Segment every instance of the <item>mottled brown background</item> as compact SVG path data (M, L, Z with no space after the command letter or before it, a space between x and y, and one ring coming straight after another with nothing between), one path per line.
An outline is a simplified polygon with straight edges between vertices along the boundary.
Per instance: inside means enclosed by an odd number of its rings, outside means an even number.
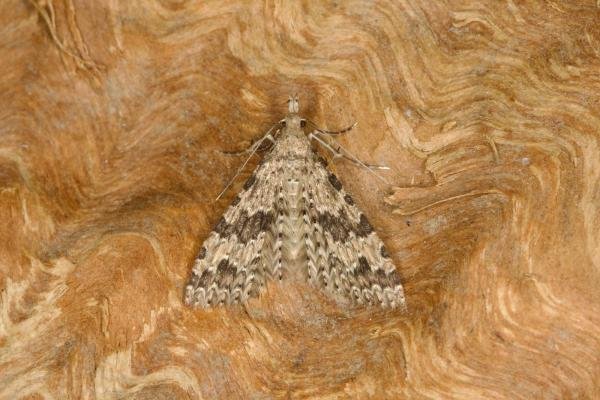
M0 13L0 399L296 399L600 399L600 1L521 0L276 1L1 0ZM247 307L204 312L183 307L182 290L198 247L243 182L239 180L219 203L213 200L244 159L224 155L221 151L242 149L284 115L288 94L299 93L303 115L332 130L358 121L358 128L340 141L363 160L390 166L387 185L342 160L333 167L387 244L405 282L408 313L344 310L308 286L276 285Z

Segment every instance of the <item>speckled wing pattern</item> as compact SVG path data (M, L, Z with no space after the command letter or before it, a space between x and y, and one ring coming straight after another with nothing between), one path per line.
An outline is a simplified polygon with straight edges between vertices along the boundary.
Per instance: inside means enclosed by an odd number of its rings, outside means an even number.
M405 306L404 294L399 275L384 246L365 216L356 206L350 195L345 192L336 176L327 169L325 160L315 154L311 146L311 135L304 134L302 119L297 117L297 101L290 104L290 113L280 124L273 147L244 186L203 244L195 261L190 279L185 291L185 301L188 305L208 308L219 305L243 303L251 297L258 297L268 278L284 279L288 273L300 271L309 282L335 296L349 300L357 305L376 305L393 308Z
M186 289L185 300L187 304L206 308L217 305L245 302L250 297L257 297L268 275L274 276L282 273L274 267L275 223L277 212L277 189L281 185L260 183L256 180L266 178L265 170L268 165L262 164L246 182L242 191L238 194L201 247L192 270L192 275Z
M379 305L386 307L404 307L405 301L403 289L399 275L382 242L373 229L367 218L356 206L350 194L346 193L337 177L326 169L324 160L319 158L314 161L309 173L313 184L306 187L307 232L306 239L308 278L312 283L333 293L338 293L358 304Z
M297 200L287 201L284 190L286 170L280 161L265 163L251 176L204 243L195 261L185 298L187 304L206 308L221 304L233 304L246 301L250 297L257 297L268 278L283 279L285 270L284 263L290 267L305 267L309 282L334 294L340 294L358 304L379 304L385 307L403 307L405 300L400 278L383 244L364 215L356 206L335 175L326 169L324 160L315 156L304 168L305 184L298 188ZM300 244L305 248L299 258L291 255Z

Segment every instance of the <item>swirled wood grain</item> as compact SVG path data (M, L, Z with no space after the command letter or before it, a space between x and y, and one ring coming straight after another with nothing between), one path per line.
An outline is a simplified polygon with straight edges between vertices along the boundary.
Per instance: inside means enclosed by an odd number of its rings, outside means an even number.
M135 399L160 398L589 399L600 398L600 110L600 5L595 1L303 1L164 1L6 0L0 6L0 399L30 398ZM283 115L288 94L299 93L303 114L329 130L358 121L358 128L339 141L365 161L388 165L387 187L360 168L336 161L337 174L385 240L405 282L408 314L340 309L314 288L290 283L274 286L246 308L201 312L182 306L182 292L196 250L239 187L239 181L221 202L212 201L242 161L221 151L242 149Z

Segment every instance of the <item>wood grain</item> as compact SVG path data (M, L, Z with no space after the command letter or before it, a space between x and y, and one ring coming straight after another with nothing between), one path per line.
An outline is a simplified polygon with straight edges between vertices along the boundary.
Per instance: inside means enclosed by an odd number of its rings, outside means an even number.
M595 1L427 1L171 1L5 0L0 3L0 399L238 399L320 398L329 399L600 399L600 140L600 5ZM387 186L362 169L336 160L335 171L385 241L406 285L408 313L341 309L314 288L288 283L270 286L266 294L246 307L206 312L184 308L181 294L197 249L243 182L239 180L220 202L213 200L244 160L222 154L225 150L241 150L283 116L288 94L300 95L302 113L328 130L358 122L358 127L339 141L364 161L388 165Z

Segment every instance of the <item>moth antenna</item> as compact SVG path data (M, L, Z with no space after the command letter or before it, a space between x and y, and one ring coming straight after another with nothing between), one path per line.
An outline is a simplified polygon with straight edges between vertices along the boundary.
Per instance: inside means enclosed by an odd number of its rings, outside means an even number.
M348 132L355 128L358 124L358 122L355 122L351 125L347 127L337 131L331 131L323 129L320 128L317 124L312 121L308 119L306 119L307 123L308 124L312 125L315 129L316 130L322 133L329 135L340 135Z

